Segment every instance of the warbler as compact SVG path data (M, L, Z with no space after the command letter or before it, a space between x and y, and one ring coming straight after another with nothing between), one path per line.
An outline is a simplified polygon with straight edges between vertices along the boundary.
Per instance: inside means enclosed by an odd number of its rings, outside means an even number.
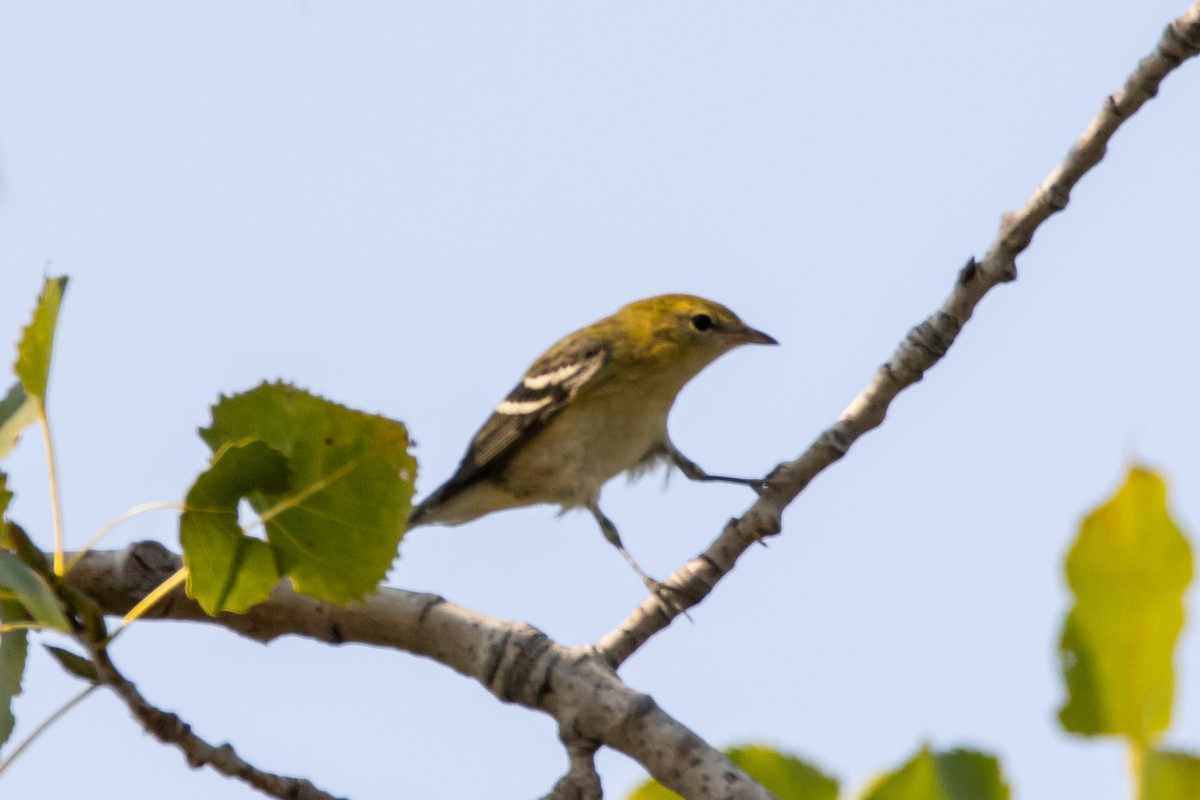
M693 480L733 482L761 488L761 480L709 474L675 448L667 433L667 417L678 393L691 378L724 353L743 344L778 344L774 338L743 323L732 311L718 303L687 294L669 294L632 302L612 315L564 337L538 358L475 435L455 473L413 510L408 527L427 524L457 525L499 510L537 504L558 504L563 511L581 507L592 514L606 539L617 549L650 589L661 594L661 585L646 574L625 548L615 525L598 507L602 485L622 472L637 474L665 460Z

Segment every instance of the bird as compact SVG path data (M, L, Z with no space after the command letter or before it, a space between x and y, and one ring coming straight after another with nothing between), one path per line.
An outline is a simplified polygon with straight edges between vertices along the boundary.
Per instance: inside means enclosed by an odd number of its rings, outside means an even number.
M743 484L762 492L763 480L710 474L680 452L668 435L667 418L678 393L694 376L724 353L745 344L777 345L774 338L745 324L737 315L722 304L690 294L666 294L628 303L615 313L562 338L536 360L473 437L455 473L411 510L407 528L425 525L459 525L499 510L539 504L558 504L563 512L578 508L590 511L606 540L615 547L651 591L663 596L663 585L649 576L627 550L615 524L600 510L601 487L621 472L636 476L662 462L677 468L689 479Z

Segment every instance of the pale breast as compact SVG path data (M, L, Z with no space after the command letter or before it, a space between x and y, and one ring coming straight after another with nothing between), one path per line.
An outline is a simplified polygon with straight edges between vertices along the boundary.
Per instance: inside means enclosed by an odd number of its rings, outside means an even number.
M602 485L615 476L638 466L649 452L666 444L667 436L666 424L669 407L655 408L601 396L590 398L586 406L569 407L556 417L525 447L515 454L503 471L500 482L510 490L519 491L516 487L539 487L536 496L524 496L525 503L550 502L569 508L595 502Z

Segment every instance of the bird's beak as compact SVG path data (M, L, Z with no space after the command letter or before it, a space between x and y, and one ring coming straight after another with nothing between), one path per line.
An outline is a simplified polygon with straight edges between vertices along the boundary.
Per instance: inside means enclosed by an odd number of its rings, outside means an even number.
M778 341L770 335L746 326L735 335L740 343L770 345L778 345Z

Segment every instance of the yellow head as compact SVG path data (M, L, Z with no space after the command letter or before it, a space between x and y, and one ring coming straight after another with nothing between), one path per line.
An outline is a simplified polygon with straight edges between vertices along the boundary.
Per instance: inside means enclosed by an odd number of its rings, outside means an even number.
M667 371L686 373L688 378L727 351L744 344L778 344L774 338L750 327L724 305L697 296L682 294L670 294L645 299L626 305L611 317L596 325L611 325L623 335L614 338L628 346L613 354L616 360L641 362L647 366Z

